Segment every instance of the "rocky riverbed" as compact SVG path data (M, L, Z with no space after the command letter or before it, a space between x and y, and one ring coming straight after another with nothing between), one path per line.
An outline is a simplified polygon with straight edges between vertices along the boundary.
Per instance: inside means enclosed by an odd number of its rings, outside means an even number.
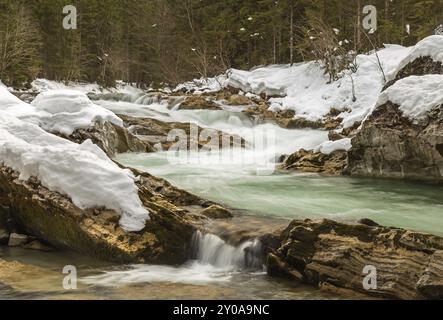
M164 297L171 287L179 288L176 296L189 298L188 291L200 299L208 296L236 298L230 285L253 298L348 298L443 299L443 255L441 186L443 174L443 109L441 101L433 98L442 74L441 63L428 56L406 60L383 88L378 101L363 117L361 111L352 123L355 110L333 107L321 116L297 113L297 108L278 108L288 101L273 92L243 92L245 85L232 81L218 92L147 92L134 99L124 94L89 94L94 104L84 95L80 96L86 107L100 109L100 117L91 125L66 132L56 131L52 118L37 108L14 101L29 113L17 117L37 123L51 132L103 158L103 152L132 178L142 207L149 215L144 228L129 232L121 224L122 212L102 206L84 208L64 192L56 190L33 175L25 179L11 161L0 166L0 245L9 252L0 256L0 296L18 298L24 294L10 270L41 274L43 279L59 278L55 274L24 259L14 260L25 252L53 257L73 251L80 255L116 264L99 263L98 271L84 273L84 287L98 292L114 284L125 292L143 284L156 283L148 290L157 290L157 297ZM175 157L172 164L170 148L176 141L169 136L173 130L182 132L186 140L185 155ZM256 150L253 142L259 132L273 132L276 144ZM57 296L60 292L43 286L40 292L25 297ZM370 288L364 287L368 269L376 273ZM216 151L207 149L208 138L201 134L212 129L212 145ZM33 100L34 94L17 93L24 100ZM384 178L397 180L382 182L364 178ZM411 105L408 95L421 97ZM232 151L226 159L223 153L223 146ZM126 297L113 291L108 297ZM102 150L90 149L89 140ZM430 184L409 184L404 181L417 181ZM250 289L241 289L243 283L249 283ZM223 141L225 136L231 137L227 144Z

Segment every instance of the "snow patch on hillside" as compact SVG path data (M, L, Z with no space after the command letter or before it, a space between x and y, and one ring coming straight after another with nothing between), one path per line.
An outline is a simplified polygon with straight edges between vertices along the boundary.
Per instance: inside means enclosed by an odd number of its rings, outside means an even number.
M107 157L103 151L89 140L80 145L58 137L47 132L35 124L18 119L16 115L21 115L25 119L35 120L35 107L22 102L0 85L0 162L20 173L20 179L26 180L33 176L39 179L44 186L53 191L59 192L70 197L75 205L82 209L98 207L104 207L115 210L121 215L120 225L127 231L139 231L145 227L145 221L150 218L148 211L144 208L138 195L138 189L135 184L135 178L129 170L123 170Z
M385 84L382 72L379 67L376 53L366 55L360 55L356 58L358 69L355 74L347 72L338 80L328 84L329 77L325 75L319 63L315 62L300 63L292 66L288 65L276 65L258 68L251 71L231 70L226 85L237 88L245 92L250 92L256 94L266 94L270 96L281 96L269 99L272 111L286 110L293 110L296 117L302 117L313 121L320 120L334 108L343 111L339 116L344 119L343 124L346 127L352 126L355 122L363 120L368 112L373 108L382 89ZM408 55L411 49L396 45L386 45L384 49L378 51L377 53L386 74L392 73L402 59ZM351 74L354 80L356 101L353 100Z
M382 93L379 98L377 103L377 107L383 105L389 101L400 106L400 109L405 116L412 120L419 120L424 118L430 110L438 106L443 105L443 75L425 75L423 76L411 76L398 81Z

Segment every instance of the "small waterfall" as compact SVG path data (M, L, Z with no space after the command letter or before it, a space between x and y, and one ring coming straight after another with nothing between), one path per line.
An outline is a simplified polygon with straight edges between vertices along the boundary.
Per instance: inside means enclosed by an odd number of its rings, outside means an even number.
M133 103L143 105L149 105L157 103L160 103L162 99L162 94L153 92L155 93L148 93L138 97L132 101Z
M236 247L230 245L216 235L210 234L205 234L200 231L197 231L194 236L193 240L194 258L198 260L200 263L212 265L219 268L228 268L251 269L259 270L263 268L263 247L261 243L258 239L247 241Z

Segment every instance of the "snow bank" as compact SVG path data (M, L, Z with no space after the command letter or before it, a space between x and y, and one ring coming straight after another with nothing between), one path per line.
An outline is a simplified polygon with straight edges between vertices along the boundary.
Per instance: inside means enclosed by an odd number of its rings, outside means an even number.
M249 92L257 95L264 94L271 96L287 96L289 89L293 84L293 82L300 73L300 68L310 68L310 63L300 63L291 67L288 65L272 65L258 68L248 71L232 69L228 72L229 76L225 85L235 88L240 89L245 92Z
M119 126L123 126L123 121L110 111L91 102L85 94L78 91L68 90L57 90L44 92L37 96L31 105L23 102L2 87L3 94L1 96L0 112L4 111L24 121L38 125L48 132L59 133L70 135L77 129L85 129L91 127L95 122L106 121L111 122Z
M67 83L44 79L36 79L31 84L33 92L38 92L38 93L55 90L72 90L88 94L92 93L99 94L119 93L136 96L144 93L144 91L130 84L126 83L122 81L116 81L116 88L105 88L100 85L96 83L70 82Z
M244 91L256 94L265 93L269 96L283 96L270 99L271 110L275 111L282 110L294 110L296 117L302 117L314 121L321 119L330 112L331 108L335 108L344 112L339 116L344 119L343 125L347 127L352 126L355 122L363 120L366 115L375 105L379 94L385 84L382 73L379 68L376 53L368 55L358 55L357 60L358 69L356 73L352 74L355 86L355 91L357 100L353 102L352 83L349 72L340 79L328 84L329 77L324 74L324 71L316 61L292 65L277 65L258 68L251 71L231 70L226 84ZM402 59L407 56L411 49L396 45L386 45L384 49L377 51L385 73L392 73Z
M315 149L315 152L320 152L328 155L336 151L349 151L352 147L352 143L350 138L347 138L336 141L328 141L322 144Z
M33 176L38 178L44 186L53 191L68 195L76 206L82 209L97 207L104 207L115 210L121 215L120 225L127 231L138 231L144 228L145 221L149 218L149 214L142 204L138 194L138 190L134 182L135 178L129 170L122 170L104 154L104 152L90 141L79 145L53 135L45 131L35 124L20 120L15 115L20 113L12 109L27 109L32 111L32 107L20 101L7 91L4 87L0 86L0 162L9 167L21 173L20 179L26 180Z
M191 92L196 94L207 93L212 93L220 91L224 88L226 83L227 79L226 75L221 75L214 77L210 78L206 78L194 79L193 81L189 81L178 85L172 92Z
M78 91L70 90L54 90L40 93L31 104L36 110L35 116L37 121L41 127L50 132L59 132L63 134L70 135L77 129L83 129L88 128L96 122L110 122L122 127L124 122L110 111L97 105L93 104L85 94Z
M435 36L430 36L417 43L410 51L408 55L403 59L399 63L397 67L389 76L389 80L393 80L400 71L407 65L412 62L421 57L429 57L436 61L443 63L443 35L433 35Z
M380 96L377 103L377 107L383 105L389 101L400 106L400 109L404 115L412 120L418 120L424 118L429 111L438 106L443 105L443 75L426 75L424 76L411 76L400 80L383 92Z

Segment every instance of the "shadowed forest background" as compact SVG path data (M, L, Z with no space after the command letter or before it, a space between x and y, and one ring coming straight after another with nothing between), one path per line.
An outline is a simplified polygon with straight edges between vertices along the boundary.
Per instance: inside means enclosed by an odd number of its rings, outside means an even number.
M335 39L346 51L365 52L386 43L410 45L433 33L435 28L443 22L443 0L383 0L371 1L355 0L349 1L339 0L150 0L0 0L0 79L8 85L20 87L38 77L64 81L77 80L100 83L111 87L117 79L135 83L140 86L164 83L174 84L197 77L206 77L221 73L232 67L246 69L265 64L283 64L318 58L312 51L312 29L333 30ZM378 31L368 35L361 26L363 5L374 4L378 10ZM78 8L78 30L63 30L63 7L70 4Z

